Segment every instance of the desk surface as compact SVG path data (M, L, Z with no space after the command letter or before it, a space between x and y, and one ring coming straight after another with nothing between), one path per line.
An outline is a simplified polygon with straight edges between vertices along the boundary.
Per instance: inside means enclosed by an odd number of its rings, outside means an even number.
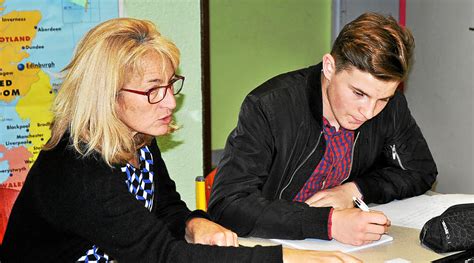
M399 258L413 262L429 262L447 255L448 254L438 254L422 246L419 241L419 234L420 230L416 229L408 228L397 226L391 226L388 234L395 238L392 242L350 253L364 262L382 262L393 259ZM274 245L276 244L266 239L252 238L239 238L239 243L244 246L267 245Z

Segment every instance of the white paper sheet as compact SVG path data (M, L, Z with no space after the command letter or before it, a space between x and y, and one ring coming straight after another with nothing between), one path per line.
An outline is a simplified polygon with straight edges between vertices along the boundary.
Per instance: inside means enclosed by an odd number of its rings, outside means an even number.
M423 195L402 200L396 200L386 204L374 206L370 206L371 210L376 210L384 212L392 222L392 225L421 229L428 220L443 213L448 208L453 205L467 203L474 203L474 195L456 194L441 194L433 196Z
M383 235L380 240L365 245L359 246L353 246L341 243L335 240L328 241L324 240L316 239L292 240L275 239L271 239L271 241L294 248L298 249L313 250L324 250L331 251L338 250L346 253L355 251L375 246L392 241L394 238L388 235Z

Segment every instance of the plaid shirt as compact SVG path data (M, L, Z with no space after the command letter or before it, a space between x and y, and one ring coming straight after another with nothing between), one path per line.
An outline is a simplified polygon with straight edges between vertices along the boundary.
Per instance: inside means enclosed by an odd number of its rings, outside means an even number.
M323 117L323 131L326 142L326 150L323 157L310 177L300 191L293 200L296 201L303 202L320 190L331 188L338 185L349 176L349 173L351 161L351 155L354 138L354 131L344 129L341 126L338 132L335 127L331 126L327 119Z

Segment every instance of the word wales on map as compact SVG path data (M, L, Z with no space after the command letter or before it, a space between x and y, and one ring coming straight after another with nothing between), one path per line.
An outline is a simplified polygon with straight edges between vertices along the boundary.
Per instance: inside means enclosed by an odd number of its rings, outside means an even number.
M60 72L69 62L76 44L89 29L101 22L119 16L119 0L0 0L0 244L1 244L11 208L23 185L29 170L44 145L50 137L50 127L52 119L51 106L54 97L61 85Z

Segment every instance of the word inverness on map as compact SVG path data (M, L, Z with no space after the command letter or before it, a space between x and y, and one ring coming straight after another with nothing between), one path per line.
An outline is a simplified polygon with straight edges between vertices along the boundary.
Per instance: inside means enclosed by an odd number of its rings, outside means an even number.
M11 208L22 187L28 172L42 148L50 136L50 127L52 119L51 104L61 84L60 72L67 64L71 57L76 44L89 29L101 22L119 16L119 0L0 0L0 244L1 244Z

